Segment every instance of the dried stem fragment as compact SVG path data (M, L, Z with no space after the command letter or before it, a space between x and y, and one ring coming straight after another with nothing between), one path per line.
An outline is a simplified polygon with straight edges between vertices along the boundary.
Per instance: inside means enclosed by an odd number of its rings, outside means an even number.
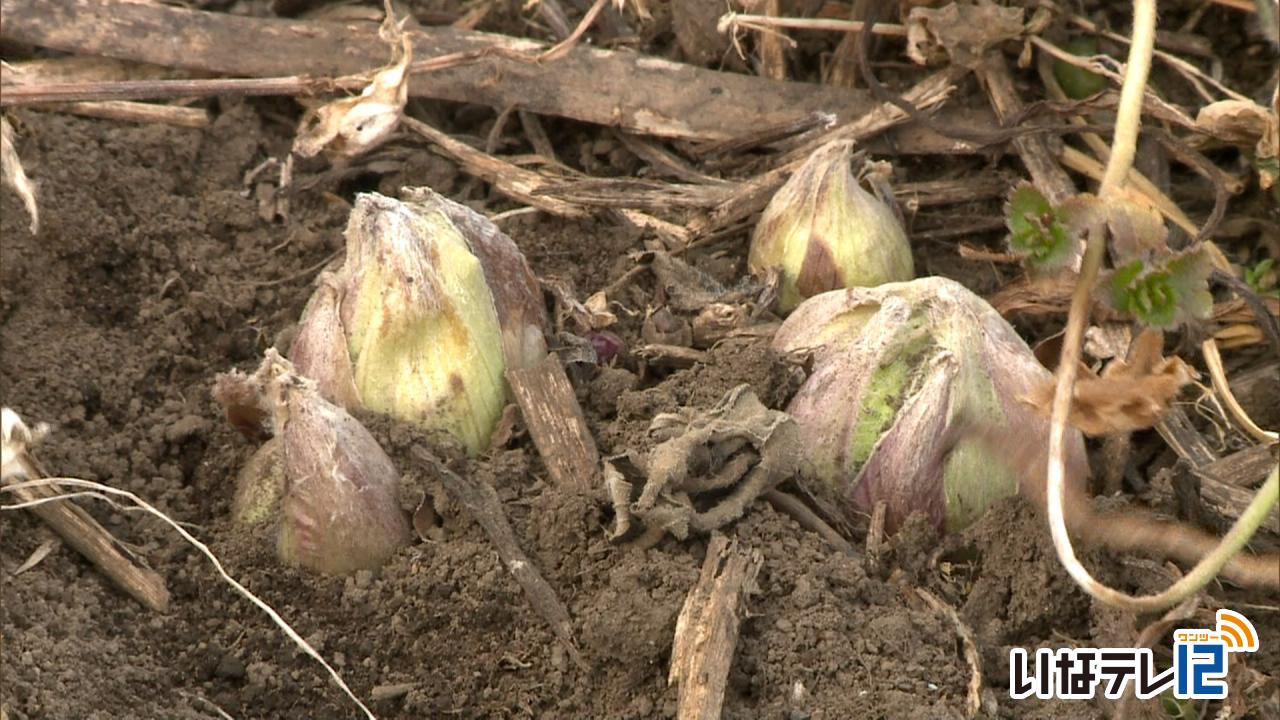
M0 116L0 174L2 174L4 185L12 188L22 200L30 218L30 231L33 236L39 231L39 218L35 187L26 175L13 144L13 131L7 117Z
M699 581L690 592L677 619L668 682L679 685L678 720L715 720L720 718L729 671L736 646L743 609L740 604L752 590L763 562L759 551L739 548L738 542L716 533L708 546Z

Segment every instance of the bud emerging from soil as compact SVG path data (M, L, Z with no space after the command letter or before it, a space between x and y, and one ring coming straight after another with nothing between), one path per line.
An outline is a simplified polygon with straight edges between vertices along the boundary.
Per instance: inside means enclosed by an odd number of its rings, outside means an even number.
M937 528L951 532L970 524L993 500L1019 492L1020 484L1043 483L1044 469L1009 467L1004 449L1048 442L1048 421L1022 400L1051 376L1009 324L987 303L956 282L934 276L909 282L825 293L803 302L779 328L773 347L780 352L813 351L814 370L787 408L808 440L805 474L868 513L878 501L886 502L886 526L892 533L914 510L926 513ZM1074 466L1084 467L1083 440L1077 431L1069 430L1067 447Z
M326 573L339 574L378 567L411 538L408 520L398 501L399 473L380 446L359 421L318 394L312 381L295 374L290 363L270 349L263 363L253 376L235 372L218 376L213 394L232 417L253 409L263 414L272 436L241 470L233 503L233 516L241 524L254 525L275 519L279 522L277 549L283 562ZM257 406L242 405L251 399Z
M910 280L914 275L910 246L900 223L888 207L860 187L850 170L851 144L839 141L819 148L772 198L755 229L749 255L749 268L758 276L775 267L781 270L780 309L788 313L805 298L836 289Z
M412 190L409 203L370 193L358 196L348 224L346 261L337 273L324 275L306 309L290 355L299 373L315 380L322 395L348 409L365 408L450 434L474 454L486 447L507 399L504 371L509 367L524 367L545 357L545 310L536 284L518 247L484 218L427 190Z

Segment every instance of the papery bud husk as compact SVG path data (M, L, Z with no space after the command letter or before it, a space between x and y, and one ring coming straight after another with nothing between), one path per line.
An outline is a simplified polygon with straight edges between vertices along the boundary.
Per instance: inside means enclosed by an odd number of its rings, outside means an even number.
M902 226L889 207L860 187L850 169L851 143L835 142L819 148L776 193L762 214L753 235L748 259L750 271L761 276L771 268L780 268L781 277L779 307L783 313L791 311L805 298L836 289L910 280L915 275L910 247Z
M323 396L350 409L365 408L455 436L473 455L484 449L507 401L506 368L529 366L545 357L545 308L535 280L517 246L486 219L426 189L413 189L407 203L375 194L358 195L346 229L347 253L342 269L323 277L305 312L291 354L299 372L316 380Z
M329 574L345 574L362 569L376 569L411 539L407 515L400 507L398 493L400 476L389 457L357 419L320 396L311 380L297 375L289 362L271 350L255 374L230 373L220 376L215 394L220 402L239 402L255 391L259 407L269 415L273 438L261 447L241 473L232 508L237 522L254 525L274 518L278 525L277 552L285 563Z
M804 474L867 513L880 501L886 502L886 528L893 533L913 511L924 512L939 530L956 531L970 524L995 500L1018 492L1020 483L1043 483L1044 468L1009 467L1002 447L1047 443L1049 422L1022 400L1051 376L1011 326L986 302L953 280L931 277L908 282L825 293L806 300L783 323L772 343L777 352L813 351L815 368L787 408L808 441ZM1066 443L1071 481L1081 481L1087 471L1082 435L1069 427Z

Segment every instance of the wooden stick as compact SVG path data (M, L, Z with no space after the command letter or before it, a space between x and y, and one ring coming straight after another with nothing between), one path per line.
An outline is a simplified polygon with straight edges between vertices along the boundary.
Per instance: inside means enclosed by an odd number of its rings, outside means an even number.
M797 497L781 490L773 489L764 494L764 498L775 509L788 515L805 529L820 536L834 549L846 555L857 555L857 551L848 541L810 509Z
M720 18L718 26L722 33L739 28L757 29L765 27L774 27L788 29L827 31L847 33L857 33L863 30L865 23L861 21L823 18L778 17L766 15L743 14L730 12ZM874 23L870 32L877 35L901 37L907 37L908 31L905 25L890 23Z
M1071 179L1060 166L1055 155L1050 148L1048 138L1041 134L1015 136L1013 143L1035 184L1055 205L1076 194L1076 189ZM997 116L1003 123L1023 113L1024 107L1014 88L1012 77L1005 59L998 51L987 54L976 71L989 97Z
M1249 505L1254 493L1223 481L1221 461L1217 454L1194 426L1182 406L1175 405L1166 412L1155 428L1169 446L1181 458L1187 461L1191 469L1200 479L1200 495L1202 500L1224 518L1237 519ZM1280 514L1273 510L1266 526L1270 527L1280 518ZM1262 477L1270 467L1264 466Z
M143 123L157 123L189 128L200 129L209 127L212 122L208 111L200 108L127 101L102 101L98 102L76 102L60 105L48 106L42 109L55 110L82 116Z
M507 370L506 375L530 433L552 480L563 490L589 495L598 495L600 463L598 450L587 426L580 406L557 355L551 353L540 363L533 367Z
M452 471L421 445L412 447L413 456L428 468L429 472L440 479L446 488L467 510L493 543L505 568L511 573L524 590L535 610L547 621L556 637L563 643L575 664L584 669L588 667L574 643L570 616L553 589L541 575L534 564L521 550L495 490L488 483L460 476Z
M160 612L168 612L170 596L162 577L153 570L138 565L119 551L119 542L81 507L69 501L62 500L43 503L27 508L53 529L69 545L81 554L115 585L149 609ZM22 488L11 490L21 503L27 503L54 496L53 492L43 488Z
M668 684L677 683L679 687L678 720L716 720L720 718L728 676L737 642L741 614L740 601L749 592L762 565L760 552L753 550L740 550L736 541L716 533L709 543L699 581L689 593L677 619Z
M493 53L484 61L413 76L410 94L507 108L513 104L535 113L561 116L641 133L698 140L723 140L746 134L759 127L799 120L819 111L835 113L841 121L856 118L876 105L864 92L705 70L634 53L575 47L553 63L530 62L547 47L541 43L499 35L437 27L412 29L415 57L430 58L448 54L484 51ZM120 0L2 0L0 38L80 54L99 55L172 67L246 77L341 76L368 71L384 64L386 51L373 24L255 18Z
M59 494L55 489L42 486L21 487L16 481L48 477L28 449L28 443L35 443L39 435L33 435L15 414L5 407L5 426L3 430L4 461L0 476L0 484L13 486L5 488L20 500L19 504L37 503L28 508L62 537L64 541L79 552L121 589L150 609L161 612L167 611L170 597L162 577L151 569L140 566L121 552L122 545L84 509L69 500L46 500Z
M401 119L403 125L432 143L438 153L457 162L466 173L490 183L501 193L520 202L533 206L552 214L564 217L585 217L588 213L576 205L551 197L543 196L542 191L552 186L552 182L535 172L521 168L470 146L413 117L406 116Z

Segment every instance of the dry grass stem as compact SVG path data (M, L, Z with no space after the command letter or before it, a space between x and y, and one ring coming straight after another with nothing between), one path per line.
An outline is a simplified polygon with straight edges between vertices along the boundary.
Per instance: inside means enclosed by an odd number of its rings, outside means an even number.
M1249 416L1238 402L1227 381L1220 353L1216 342L1212 337L1202 342L1202 349L1209 371L1214 389L1226 405L1232 416L1241 427L1256 439L1265 444L1273 444L1280 440L1280 434L1261 429Z
M92 497L111 502L109 495L124 497L171 527L185 540L203 554L211 562L221 578L237 592L258 607L305 653L321 664L340 688L364 713L369 720L376 720L375 716L354 694L337 671L279 615L277 611L246 588L227 573L219 559L208 547L193 536L179 523L133 493L83 479L59 477L25 481L2 486L0 492L15 492L23 489L71 487L85 489L79 492L63 493L26 502L0 506L0 510L16 510L77 497Z
M765 15L731 13L722 16L717 25L717 30L722 33L733 32L739 29L745 29L759 31L769 28L777 28L855 33L863 31L865 23L858 21L818 18L777 17ZM907 37L907 29L904 25L888 23L874 23L870 32L880 36Z

